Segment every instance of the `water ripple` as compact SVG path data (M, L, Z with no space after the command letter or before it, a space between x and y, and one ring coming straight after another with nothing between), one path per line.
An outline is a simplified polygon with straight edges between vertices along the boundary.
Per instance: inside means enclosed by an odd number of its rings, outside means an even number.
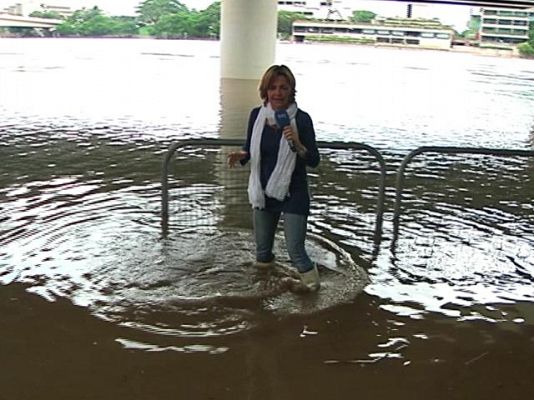
M353 301L367 283L366 268L371 277L366 292L380 298L385 310L417 319L434 312L461 321L476 319L498 322L529 323L528 311L505 308L533 302L534 246L533 162L524 158L430 155L413 160L407 173L398 236L394 236L392 209L395 191L394 174L404 155L422 145L470 146L525 149L533 147L533 70L528 60L502 60L445 53L399 52L393 65L387 49L353 48L348 53L345 46L280 46L279 58L298 66L299 100L313 117L318 139L358 141L377 147L387 160L386 205L381 246L375 254L374 231L378 175L377 163L370 157L356 152L323 150L321 167L311 174L310 186L314 204L310 218L310 254L320 262L325 285L319 296L299 297L284 285L293 276L282 244L277 249L280 264L270 273L262 274L252 268L253 254L249 209L246 197L246 168L230 172L224 167L225 150L184 148L173 159L170 181L170 236L162 239L159 214L161 158L172 141L196 137L242 136L250 104L241 104L244 92L226 92L220 82L217 43L196 43L194 52L187 41L102 41L91 52L91 40L66 52L62 40L46 42L48 57L41 57L41 40L33 57L26 57L26 50L10 51L2 40L3 55L0 142L0 283L24 282L47 299L65 297L112 322L159 336L216 336L248 331L268 320L319 311ZM122 337L122 346L168 351L225 351L217 348L171 348ZM403 341L389 341L366 361L396 356ZM79 79L101 69L106 71L99 82ZM317 85L317 76L329 77L328 85ZM44 102L42 93L57 94ZM102 86L112 95L102 97ZM324 57L316 60L317 48Z

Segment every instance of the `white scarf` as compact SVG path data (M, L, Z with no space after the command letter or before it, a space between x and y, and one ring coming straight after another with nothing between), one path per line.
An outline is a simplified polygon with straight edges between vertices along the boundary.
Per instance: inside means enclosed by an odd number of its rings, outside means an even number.
M291 177L295 167L296 159L296 153L291 150L287 141L283 135L280 140L278 155L276 165L266 185L265 192L262 188L260 178L261 139L266 120L271 125L275 125L275 114L269 102L266 106L262 106L255 121L252 132L250 147L251 173L250 171L248 190L249 201L253 208L257 208L261 209L265 208L265 195L283 202L288 193ZM287 110L290 120L290 124L294 132L298 132L295 118L297 111L297 107L296 103L292 103Z

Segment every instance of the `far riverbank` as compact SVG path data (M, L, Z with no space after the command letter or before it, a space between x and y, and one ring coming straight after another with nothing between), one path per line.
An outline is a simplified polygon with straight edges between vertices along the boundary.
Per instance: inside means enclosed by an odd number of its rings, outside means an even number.
M375 48L379 47L400 50L405 49L409 50L450 52L461 53L466 53L475 55L506 58L519 58L528 59L528 57L521 56L517 48L511 48L507 49L501 48L484 48L472 46L453 46L449 49L435 49L423 48L412 46L389 44L371 44L331 42L330 43L320 42L311 42L299 43L289 40L279 40L278 43L285 44L289 44L312 45L316 44L341 45L350 45ZM144 40L148 39L159 40L184 40L207 41L209 42L218 41L218 39L203 38L160 38L148 36L123 36L87 37L63 37L45 36L41 37L29 36L22 36L14 34L0 32L0 39L86 39L90 40L99 39L105 40L106 39L140 39Z
M285 41L280 40L279 43L305 45L315 45L319 44L324 45L338 45L355 46L373 48L380 48L400 50L406 50L447 52L462 53L484 56L507 58L520 58L525 59L528 57L521 56L517 48L511 48L507 49L501 48L496 48L468 46L453 46L447 49L438 49L424 48L415 46L411 46L391 44L367 44L355 43L333 42L313 42L311 41L302 43L298 43L289 40Z

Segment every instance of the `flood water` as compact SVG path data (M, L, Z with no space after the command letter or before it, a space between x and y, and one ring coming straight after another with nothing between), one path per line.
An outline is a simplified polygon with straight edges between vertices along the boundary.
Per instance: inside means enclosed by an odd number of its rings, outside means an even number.
M406 172L398 232L394 232L395 173L403 157L419 146L454 146L530 150L534 149L534 61L449 52L334 45L277 44L277 62L289 65L297 75L297 104L312 115L318 140L358 142L373 146L383 155L387 167L385 213L379 242L375 236L379 170L376 160L364 151L321 149L322 165L310 173L313 202L308 245L311 257L319 263L324 286L317 295L294 294L286 284L294 273L286 258L282 232L276 245L278 263L272 271L258 271L252 266L254 247L246 191L247 169L228 170L224 162L228 148L187 146L176 153L170 173L170 222L168 235L161 234L161 162L171 142L194 138L243 138L249 109L258 103L255 82L220 80L218 42L199 41L56 39L1 39L0 44L0 311L3 320L0 358L4 366L0 384L0 398L180 398L203 399L396 398L523 398L534 391L529 372L534 366L534 162L533 157L426 154L415 157Z

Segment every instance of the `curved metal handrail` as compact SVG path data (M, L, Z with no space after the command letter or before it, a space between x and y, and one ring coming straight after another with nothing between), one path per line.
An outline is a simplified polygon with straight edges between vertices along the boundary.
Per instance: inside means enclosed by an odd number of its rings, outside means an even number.
M354 142L344 142L338 141L334 142L318 141L317 144L319 148L340 149L367 150L378 162L380 167L379 187L377 201L377 207L375 221L373 259L378 253L382 235L382 230L383 216L385 204L385 191L386 167L384 159L380 152L373 147L362 143Z
M241 146L244 144L244 140L221 139L191 139L187 140L184 140L173 143L169 148L163 159L161 182L162 187L161 206L161 224L163 235L166 235L168 231L168 221L169 217L168 208L168 175L169 163L173 155L179 148L191 145L213 145L224 146L222 145L231 146Z
M163 159L161 182L162 187L161 210L161 224L163 235L167 235L169 214L168 207L168 183L169 163L173 155L179 148L191 145L202 146L242 146L245 140L237 139L189 139L173 143L169 148ZM377 254L381 240L385 195L385 185L386 171L385 162L381 154L374 148L365 144L353 142L337 142L317 141L318 148L366 150L378 161L380 167L379 188L375 223L374 244L374 249L373 256Z
M458 147L438 146L423 146L412 151L405 156L398 169L396 179L396 184L395 201L393 219L393 236L391 249L394 249L398 236L400 213L402 190L403 188L404 174L406 167L411 160L418 155L431 152L434 153L457 154L478 154L500 156L523 156L530 157L534 156L534 150L497 149L493 148Z

